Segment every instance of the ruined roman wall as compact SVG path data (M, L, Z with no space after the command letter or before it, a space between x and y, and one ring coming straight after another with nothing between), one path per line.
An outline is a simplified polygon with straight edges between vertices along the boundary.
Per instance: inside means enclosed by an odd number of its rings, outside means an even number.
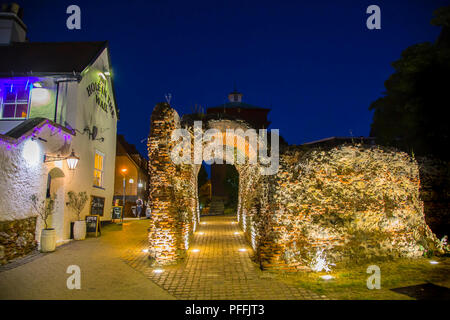
M164 102L156 106L152 114L150 134L148 140L150 183L150 204L152 212L151 225L149 229L149 254L156 264L162 265L175 263L183 258L187 249L189 249L191 238L196 229L200 219L197 181L200 165L192 164L175 164L170 157L175 144L171 139L171 135L174 129L182 128L177 112ZM239 221L254 249L257 250L258 229L254 218L258 212L254 209L261 203L259 172L258 165L242 164L236 166L240 177L238 215ZM241 128L245 130L249 128L245 123L238 121L211 121L204 123L204 130L214 128L220 130ZM194 138L194 130L192 126L186 125L182 127L188 130L193 142ZM191 155L193 160L194 146L191 144Z
M182 232L183 226L179 218L176 206L175 189L177 186L172 182L176 172L176 169L170 158L171 143L170 136L172 131L179 126L179 118L177 112L165 104L158 104L154 109L151 118L151 125L148 143L149 158L150 188L149 200L152 212L152 218L150 222L149 233L149 256L160 264L169 264L181 258L181 254L184 244Z
M405 153L385 148L357 145L343 145L334 148L322 150L318 148L312 149L289 147L280 155L280 170L271 182L271 191L272 219L277 222L272 241L274 252L266 263L267 267L276 267L292 269L313 269L325 260L328 265L343 263L355 263L372 260L422 256L425 250L440 251L439 243L425 222L423 206L419 193L420 185L418 162Z
M441 251L438 241L425 222L423 203L419 195L420 185L419 168L416 160L405 153L392 149L360 145L343 145L326 149L291 146L281 149L279 171L274 175L261 175L258 164L235 164L239 174L239 193L237 219L255 253L254 259L263 269L304 270L317 269L319 262L324 266L336 264L402 257L420 257L426 251ZM183 258L200 218L199 214L197 188L197 176L200 165L181 164L175 165L169 156L174 144L170 140L172 130L181 127L177 113L167 104L158 104L153 112L149 142L150 174L150 202L152 209L152 219L149 233L150 255L159 264L174 263ZM203 129L214 128L223 129L241 126L240 122L208 121ZM192 128L187 124L183 124L193 136Z
M442 238L444 236L450 234L450 166L450 162L437 159L430 157L421 157L417 159L419 166L419 172L421 184L420 187L420 196L424 203L424 211L427 223L436 235Z

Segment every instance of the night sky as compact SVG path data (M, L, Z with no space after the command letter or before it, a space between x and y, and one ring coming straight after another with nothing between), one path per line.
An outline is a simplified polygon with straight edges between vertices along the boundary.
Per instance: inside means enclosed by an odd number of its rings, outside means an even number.
M173 94L172 105L180 115L191 113L195 104L210 107L224 103L229 92L236 88L244 94L243 102L273 109L269 114L271 128L280 128L280 134L292 145L333 136L368 136L372 115L368 108L370 103L382 95L385 81L393 71L391 63L399 58L403 49L416 43L436 40L440 29L431 25L432 12L449 2L436 0L342 1L176 1L160 0L138 1L17 1L24 9L24 21L28 28L29 41L109 41L117 103L120 110L119 131L145 155L147 142L140 143L148 134L151 111L156 103L163 101L166 93ZM72 4L79 5L82 13L81 30L67 30L66 25L66 7ZM366 9L371 3L381 7L381 30L367 30L366 25Z

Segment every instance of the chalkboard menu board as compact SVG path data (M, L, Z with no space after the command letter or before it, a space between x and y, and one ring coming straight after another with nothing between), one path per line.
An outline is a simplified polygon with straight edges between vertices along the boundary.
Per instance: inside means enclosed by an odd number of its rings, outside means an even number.
M122 215L122 208L124 207L120 206L113 206L112 211L113 209L112 213L112 217L113 221L115 219L121 219Z
M100 216L98 215L90 215L86 216L86 229L87 233L94 233L95 231L95 236L97 236L99 232L100 233L101 233L100 226Z
M105 198L92 196L91 209L91 215L96 215L103 216L104 212L104 208Z

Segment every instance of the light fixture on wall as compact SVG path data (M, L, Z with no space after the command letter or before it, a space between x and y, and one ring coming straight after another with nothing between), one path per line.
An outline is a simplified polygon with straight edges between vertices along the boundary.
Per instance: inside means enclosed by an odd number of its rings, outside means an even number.
M74 151L73 149L71 153L66 159L66 161L68 166L70 170L75 170L77 166L78 162L80 158L75 155Z
M98 131L99 131L98 127L94 126L93 125L92 129L88 126L86 126L82 132L78 130L75 130L83 134L88 134L90 139L94 141L99 141L104 142L105 138L104 137L98 138L97 139Z
M54 156L44 155L44 163L49 162L54 162L64 160L66 160L68 167L71 170L75 170L80 159L77 155L76 157L74 150L72 148L72 151L70 155L66 157L58 156Z
M113 70L110 70L107 66L103 66L103 72L102 70L103 75L107 76L105 77L110 77L111 75L111 71Z

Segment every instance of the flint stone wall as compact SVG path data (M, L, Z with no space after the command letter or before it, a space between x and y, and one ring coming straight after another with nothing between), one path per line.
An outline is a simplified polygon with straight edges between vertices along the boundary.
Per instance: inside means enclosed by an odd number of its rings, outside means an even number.
M35 239L36 221L36 217L32 217L13 221L0 221L0 264L5 264L9 261L24 256L37 248L37 243Z
M239 174L239 191L237 219L255 253L254 259L263 269L270 268L292 271L313 269L319 255L331 265L400 257L418 257L423 255L424 250L439 251L438 241L425 222L423 203L420 197L420 180L418 163L407 154L393 149L361 145L343 145L326 149L290 146L280 151L280 167L276 175L262 176L257 164L235 164ZM181 259L189 246L189 240L199 221L197 186L198 165L174 165L169 155L173 147L170 137L173 129L182 127L177 114L168 104L158 104L153 111L149 140L150 178L150 202L153 214L149 231L150 255L156 264L175 263ZM211 121L206 122L206 127L216 127L224 123ZM185 123L183 127L192 132L192 127ZM233 125L243 125L237 121Z
M426 224L419 192L420 184L418 163L405 153L390 149L359 145L344 145L327 150L313 149L289 148L280 157L280 170L272 182L273 194L270 201L274 205L273 218L276 223L276 234L273 239L279 249L270 257L268 266L287 266L301 269L311 267L322 249L329 263L360 262L388 258L423 256L423 249L438 250L437 239Z
M420 191L420 195L421 199L424 203L424 212L427 224L429 225L432 231L441 238L445 235L450 235L450 162L436 159L422 157L417 159L419 166L419 173L421 182Z
M182 259L189 245L189 238L195 230L198 220L197 178L193 168L182 166L177 166L171 161L170 152L174 148L170 138L172 131L180 126L178 113L167 104L162 103L157 105L152 113L150 133L148 141L150 184L150 191L149 200L152 212L149 231L149 256L154 263L162 265L172 264Z

